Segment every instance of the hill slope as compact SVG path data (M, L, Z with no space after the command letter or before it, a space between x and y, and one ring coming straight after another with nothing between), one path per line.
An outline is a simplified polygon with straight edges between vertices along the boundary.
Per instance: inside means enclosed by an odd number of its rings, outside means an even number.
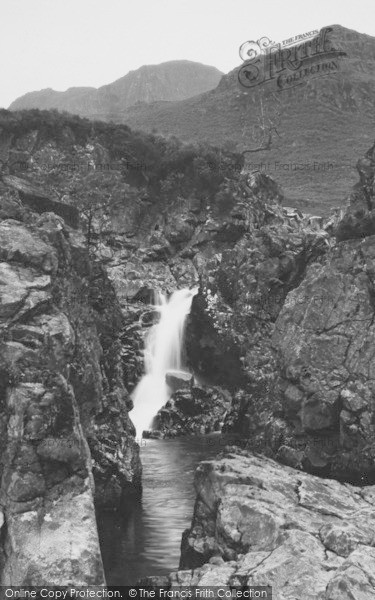
M247 155L248 159L257 164L262 163L260 167L282 184L289 202L299 206L306 205L306 210L326 214L331 207L342 203L347 191L356 181L355 165L356 157L365 151L375 137L375 38L333 24L329 39L333 46L347 53L339 62L339 70L322 77L308 78L299 86L263 97L264 106L272 121L278 121L277 130L280 137L275 136L270 150ZM233 143L238 151L259 146L257 127L260 114L260 97L266 89L262 86L247 90L238 86L238 68L223 77L216 89L190 99L178 102L158 102L148 105L134 106L124 111L119 120L133 127L149 131L155 128L160 132L172 134L186 140L200 140L204 138L215 144Z
M56 91L50 88L39 91L31 92L15 100L10 106L10 110L19 110L36 108L41 109L54 109L63 110L86 117L108 119L116 116L127 107L140 102L152 102L158 100L182 100L214 88L220 80L222 73L214 67L186 60L177 60L155 65L146 65L128 74L114 82L96 89L92 87L74 87L62 92Z
M338 60L338 68L323 77L306 77L301 84L278 93L268 93L267 86L258 86L252 89L241 88L238 84L238 68L222 77L216 88L185 99L175 100L183 96L178 83L183 87L185 70L194 62L180 61L152 67L143 67L110 85L93 91L89 88L75 88L69 91L70 102L55 107L77 113L75 106L80 105L80 114L126 124L134 128L149 132L156 130L165 135L174 135L185 141L205 141L217 145L226 145L228 149L238 152L263 146L259 126L262 100L266 124L275 124L277 131L269 149L245 155L252 168L264 171L281 184L287 199L286 203L303 209L307 212L327 215L332 207L345 204L348 189L357 181L355 165L358 156L364 153L375 138L375 38L337 25L331 25L330 44L346 53L346 57ZM146 87L148 69L161 73L165 67L168 73L178 72L181 79L169 80L169 94L154 102L156 85ZM30 95L28 102L47 102L52 91L42 93ZM136 96L130 84L131 79L138 93L149 102L134 104ZM15 109L25 97L12 104ZM122 104L116 98L126 97Z

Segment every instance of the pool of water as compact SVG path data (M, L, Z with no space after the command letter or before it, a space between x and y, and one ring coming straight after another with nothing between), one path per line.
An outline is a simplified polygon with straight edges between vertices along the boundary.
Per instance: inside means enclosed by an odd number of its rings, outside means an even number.
M145 445L141 447L141 457L143 468L143 499L133 500L122 515L120 520L111 513L99 514L98 523L103 559L108 585L134 585L138 579L152 575L164 575L178 568L182 533L191 523L196 495L193 484L195 468L201 460L214 458L225 446L233 441L234 436L223 436L219 434L196 436L166 440L145 440Z

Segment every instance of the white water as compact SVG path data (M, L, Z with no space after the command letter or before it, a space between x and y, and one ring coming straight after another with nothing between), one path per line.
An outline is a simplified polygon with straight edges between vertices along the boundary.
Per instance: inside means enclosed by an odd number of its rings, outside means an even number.
M169 399L171 392L166 382L166 373L170 371L181 371L181 366L184 329L186 318L190 311L194 295L198 292L198 287L191 290L187 289L175 291L168 301L163 294L158 294L156 301L156 308L160 313L160 321L150 329L145 341L145 373L132 394L134 407L130 414L131 419L136 429L136 437L140 439L144 430L150 429L154 417Z

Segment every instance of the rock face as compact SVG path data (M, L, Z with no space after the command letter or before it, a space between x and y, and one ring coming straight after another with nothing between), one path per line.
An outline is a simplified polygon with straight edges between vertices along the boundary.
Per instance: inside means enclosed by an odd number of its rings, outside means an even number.
M123 321L120 309L111 286L101 266L90 261L83 236L66 225L62 218L52 213L37 215L8 199L1 204L0 241L0 503L2 520L0 558L0 580L2 585L103 585L104 577L95 517L95 507L118 508L130 492L135 493L140 485L140 467L137 448L132 437L134 431L127 414L130 404L123 380L119 337Z
M237 239L218 243L215 239L205 246L201 246L193 259L200 268L201 292L194 298L190 322L187 329L187 353L194 371L210 382L228 388L234 395L232 410L226 415L225 430L238 432L251 439L254 448L265 451L267 444L264 433L266 424L275 420L281 409L272 392L276 368L276 356L271 340L275 322L289 291L297 287L303 278L308 264L322 261L331 244L331 240L325 230L317 228L298 211L291 215L280 205L281 195L274 182L262 174L254 175L245 172L240 176L239 187L230 193L226 215L217 216L220 239L230 225L237 224Z
M363 489L331 480L323 480L280 465L268 459L249 455L243 451L241 456L228 450L220 460L200 463L195 480L197 499L191 528L185 532L183 539L180 570L159 581L158 585L176 586L243 585L272 585L275 600L290 600L295 598L307 600L349 600L353 598L372 599L375 593L375 550L374 546L375 524L375 486Z
M374 195L373 185L374 173L373 146L358 163L360 180L351 197L351 203L336 228L339 243L328 252L320 264L311 265L299 287L290 292L276 322L273 341L277 350L279 375L273 396L280 401L281 409L279 414L288 426L282 430L281 422L269 426L269 439L273 439L272 446L280 460L294 466L303 466L310 471L354 482L375 482L374 376L375 364L373 347L375 304L375 238L373 229L370 225Z
M51 89L42 90L38 92L31 92L15 100L10 106L10 110L17 110L37 108L42 109L58 109L88 117L105 118L118 117L125 108L139 102L145 103L164 100L182 100L202 93L212 89L219 83L222 74L217 68L186 60L171 61L157 65L145 65L110 84L97 88L71 88L63 92L57 92Z
M212 254L204 261L207 250L203 247L196 259L201 265L202 294L193 302L193 313L196 331L191 330L191 354L198 355L203 375L213 376L216 370L219 384L232 379L233 387L244 378L239 373L239 364L242 372L262 366L255 361L254 347L262 345L271 324L276 318L288 291L299 283L308 263L325 253L328 243L328 237L323 230L315 231L301 215L291 219L280 204L281 196L273 181L265 176L245 173L241 176L238 188L233 192L227 218L217 217L220 243L211 242ZM235 227L237 231L235 238L224 234ZM258 357L263 364L267 363L263 352L263 358Z
M311 265L300 287L290 293L276 323L274 340L279 352L280 378L279 383L284 413L291 427L290 431L296 440L296 457L316 468L339 477L349 479L356 476L375 478L374 414L375 366L373 343L374 335L375 236L371 236L363 240L353 240L340 243L327 257L325 265ZM285 446L279 449L280 457L286 450Z
M42 190L19 177L12 175L4 175L2 179L6 185L18 191L23 203L28 206L34 211L39 213L52 212L61 216L67 224L74 228L78 228L79 224L79 213L76 207L54 200Z

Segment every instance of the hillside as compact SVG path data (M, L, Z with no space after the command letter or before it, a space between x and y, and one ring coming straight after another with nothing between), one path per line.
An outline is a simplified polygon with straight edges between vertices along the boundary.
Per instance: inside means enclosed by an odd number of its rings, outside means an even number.
M92 87L74 87L62 92L49 88L44 90L30 92L15 100L10 106L10 110L37 109L55 109L66 111L86 117L107 119L116 118L126 108L137 103L147 103L155 101L170 100L176 101L183 100L214 88L220 80L222 74L217 68L186 60L168 61L158 65L146 65L109 84L96 89Z
M347 56L339 60L339 70L324 77L308 78L300 85L276 94L262 95L266 111L277 124L277 130L280 137L275 136L270 150L246 155L255 164L263 163L262 169L282 184L288 202L310 212L328 214L330 207L342 204L347 191L356 181L355 167L356 157L369 147L375 136L375 38L345 28L335 24L329 38L333 46L346 52ZM239 151L259 146L259 135L260 97L266 89L261 86L248 90L239 88L236 69L223 77L216 89L187 100L178 102L158 102L148 105L134 106L124 111L119 120L131 126L149 131L156 128L160 132L175 135L185 140L198 140L205 139L214 144L230 144Z
M90 88L74 88L65 92L54 92L50 90L28 94L11 105L12 110L23 107L55 108L77 113L87 117L124 123L135 129L175 136L185 141L203 141L238 152L264 146L264 138L261 127L261 101L264 115L263 127L277 126L269 149L246 154L247 163L251 168L261 170L275 179L282 185L287 205L295 206L306 212L327 215L333 207L345 205L347 192L356 180L355 166L357 157L370 146L375 136L375 38L332 24L328 42L347 55L337 59L337 68L323 76L306 77L300 85L276 92L274 87L262 86L246 89L238 85L238 68L220 78L220 73L215 69L187 61L175 61L156 66L146 66L107 86L94 90Z
M240 169L244 161L241 156L206 144L186 144L175 138L167 140L161 136L134 131L125 125L94 121L56 111L41 111L36 109L26 111L0 111L0 176L7 176L23 179L24 183L17 183L17 190L36 186L40 188L39 203L47 196L56 203L62 200L70 205L80 202L80 210L84 208L80 201L83 197L87 208L101 206L105 213L116 204L128 209L126 221L119 219L116 226L122 231L131 231L133 236L149 228L153 229L156 223L167 216L170 201L193 202L207 204L221 191L225 178L238 179L239 173L231 168L235 163ZM106 198L112 200L106 205ZM55 205L49 209L56 211Z

